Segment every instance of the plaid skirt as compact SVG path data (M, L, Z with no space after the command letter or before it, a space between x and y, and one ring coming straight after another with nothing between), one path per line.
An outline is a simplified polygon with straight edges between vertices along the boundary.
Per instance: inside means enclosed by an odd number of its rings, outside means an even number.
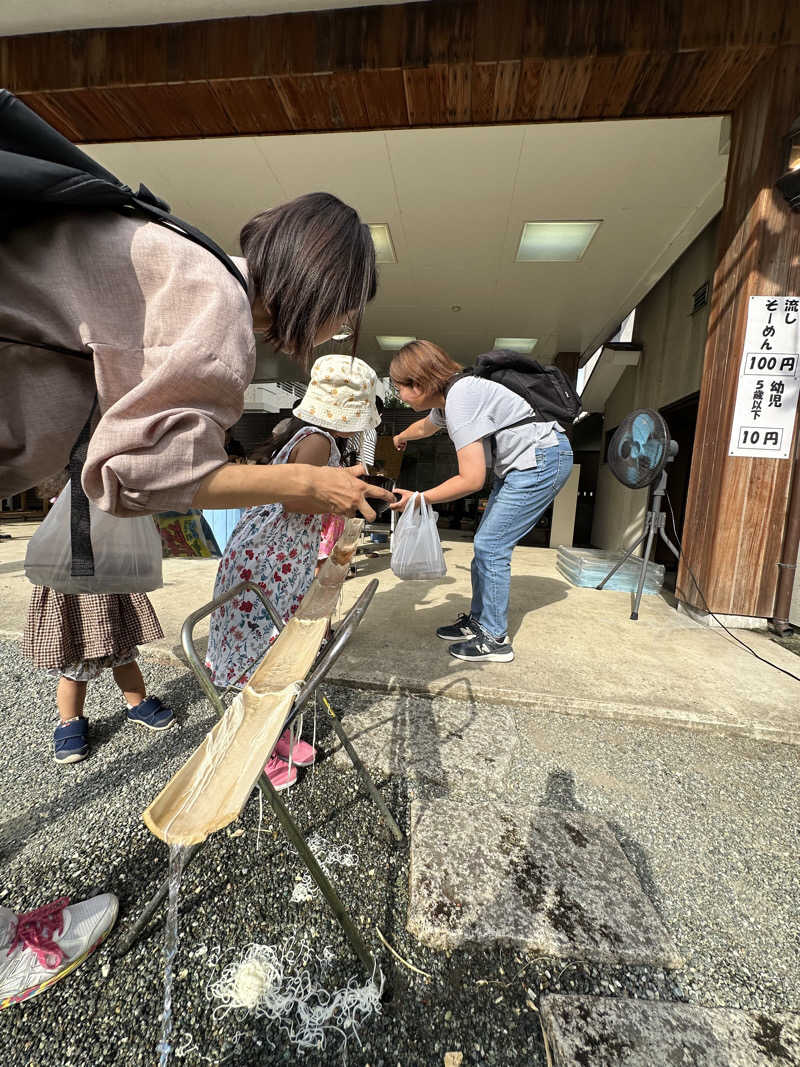
M160 639L163 632L148 597L144 593L122 594L64 594L46 587L35 586L30 603L26 625L21 644L22 654L41 668L59 668L84 661L117 656L130 650L136 645Z

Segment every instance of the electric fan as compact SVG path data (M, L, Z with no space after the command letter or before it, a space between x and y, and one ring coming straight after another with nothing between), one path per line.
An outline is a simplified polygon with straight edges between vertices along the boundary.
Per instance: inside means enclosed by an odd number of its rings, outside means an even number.
M632 489L642 489L655 483L642 534L596 588L601 589L642 543L646 541L635 600L630 619L637 620L649 560L656 533L679 560L679 551L665 533L665 515L662 508L667 478L666 466L678 453L677 443L671 439L665 420L658 412L651 409L639 409L627 415L615 432L609 445L607 461L612 472L622 484Z

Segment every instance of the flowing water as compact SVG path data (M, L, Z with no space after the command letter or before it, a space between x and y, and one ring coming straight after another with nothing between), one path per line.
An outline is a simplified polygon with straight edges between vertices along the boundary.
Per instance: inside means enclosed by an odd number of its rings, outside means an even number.
M174 961L178 945L178 902L180 882L187 850L184 846L171 845L169 867L169 892L165 939L165 985L161 1040L157 1048L160 1055L159 1067L166 1067L172 1051L170 1040L172 1032L172 994Z

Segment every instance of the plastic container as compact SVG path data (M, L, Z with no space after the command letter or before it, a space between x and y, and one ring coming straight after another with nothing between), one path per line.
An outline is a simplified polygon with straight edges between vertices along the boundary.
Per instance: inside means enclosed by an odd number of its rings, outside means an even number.
M560 546L557 552L557 568L560 574L576 586L595 589L625 553L602 550L571 548ZM635 592L640 578L642 559L638 556L631 556L606 584L604 588L618 591ZM663 586L665 569L663 565L648 561L643 592L647 594L657 594Z

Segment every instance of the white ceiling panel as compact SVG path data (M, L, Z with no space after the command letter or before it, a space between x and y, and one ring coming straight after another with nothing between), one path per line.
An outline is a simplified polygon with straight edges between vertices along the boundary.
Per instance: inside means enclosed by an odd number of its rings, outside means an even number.
M718 153L720 118L661 120L235 138L96 146L88 151L130 184L142 181L171 202L174 210L213 235L227 250L236 253L239 228L252 214L310 190L328 190L354 206L365 222L389 224L399 262L381 265L379 293L365 315L361 354L382 371L391 357L374 343L375 334L406 334L438 341L463 363L490 347L495 336L536 336L535 356L546 361L560 350L590 350L628 313L722 206L727 158ZM516 263L515 256L524 221L601 218L603 222L582 260L574 263Z

